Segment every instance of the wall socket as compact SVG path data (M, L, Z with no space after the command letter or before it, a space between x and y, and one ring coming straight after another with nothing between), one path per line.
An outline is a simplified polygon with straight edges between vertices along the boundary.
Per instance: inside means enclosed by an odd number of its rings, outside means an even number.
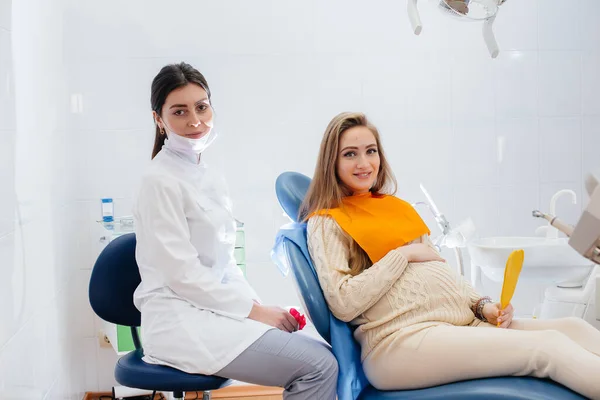
M111 343L108 337L104 332L100 331L98 333L98 337L99 345L100 347L109 348L111 347Z

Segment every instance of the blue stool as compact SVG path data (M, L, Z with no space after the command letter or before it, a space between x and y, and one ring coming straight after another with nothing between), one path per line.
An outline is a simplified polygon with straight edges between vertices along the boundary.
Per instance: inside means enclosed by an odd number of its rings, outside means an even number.
M172 392L176 399L184 399L184 392L204 392L203 400L210 399L210 391L226 386L232 382L227 379L219 377L185 373L174 368L146 363L142 360L143 352L137 330L141 322L141 316L133 302L133 293L141 281L135 257L136 238L134 233L130 233L122 236L110 242L100 254L93 268L89 286L89 300L94 311L99 317L108 322L130 327L136 350L129 353L119 359L115 368L115 379L119 384L132 388L155 391Z
M291 270L305 310L319 333L331 346L339 364L338 393L338 400L376 400L384 399L395 400L406 399L429 400L456 399L517 400L579 400L584 398L561 385L550 380L527 377L503 377L469 380L416 390L390 391L379 391L370 385L363 372L360 357L360 346L354 339L350 325L339 320L332 315L323 296L315 270L307 247L306 224L295 222L283 226L278 233L273 251L275 261L283 272ZM280 175L276 182L276 193L280 204L289 217L298 222L299 207L311 182L307 176L293 172L287 172Z

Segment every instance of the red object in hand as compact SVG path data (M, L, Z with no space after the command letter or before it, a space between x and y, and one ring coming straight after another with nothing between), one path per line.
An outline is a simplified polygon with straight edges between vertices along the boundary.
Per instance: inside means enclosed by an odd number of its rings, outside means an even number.
M305 327L306 323L306 319L304 315L300 314L295 308L291 308L289 312L295 318L299 325L299 330L301 330Z

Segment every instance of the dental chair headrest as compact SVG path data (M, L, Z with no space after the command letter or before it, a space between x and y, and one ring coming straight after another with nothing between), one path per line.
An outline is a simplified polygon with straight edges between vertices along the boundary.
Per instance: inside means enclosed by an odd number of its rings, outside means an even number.
M275 186L277 199L286 214L294 221L298 222L298 214L300 206L308 190L311 180L310 178L302 174L295 172L284 172L277 178Z

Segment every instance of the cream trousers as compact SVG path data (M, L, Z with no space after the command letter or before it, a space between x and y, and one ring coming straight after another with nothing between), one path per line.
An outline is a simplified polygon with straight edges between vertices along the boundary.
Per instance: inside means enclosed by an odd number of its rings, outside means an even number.
M470 326L457 326L442 324L416 331L407 335L401 331L385 339L367 356L363 363L366 376L374 387L381 390L398 390L424 388L457 381L496 376L531 376L551 379L591 399L600 399L600 331L578 317L547 320L514 320L508 329L502 329L478 320Z

